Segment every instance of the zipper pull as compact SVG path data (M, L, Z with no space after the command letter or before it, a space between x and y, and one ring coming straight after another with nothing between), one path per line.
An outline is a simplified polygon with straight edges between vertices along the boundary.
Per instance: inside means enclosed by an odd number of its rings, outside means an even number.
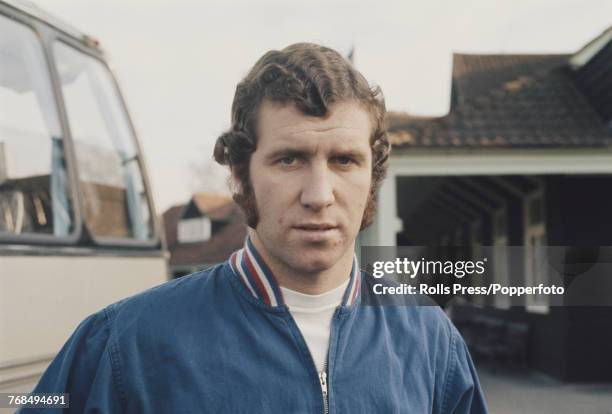
M328 392L326 376L326 371L321 371L319 374L320 384L321 382L321 387L324 397L327 397Z

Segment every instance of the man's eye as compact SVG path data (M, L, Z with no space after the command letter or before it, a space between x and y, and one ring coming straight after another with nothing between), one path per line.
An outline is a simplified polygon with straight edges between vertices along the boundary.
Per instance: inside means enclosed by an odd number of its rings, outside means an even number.
M338 156L340 157L336 157L336 162L341 165L343 166L347 166L354 162L352 158L348 156Z
M292 166L296 164L297 162L297 157L293 156L287 156L280 159L279 160L280 164L284 165L285 166Z

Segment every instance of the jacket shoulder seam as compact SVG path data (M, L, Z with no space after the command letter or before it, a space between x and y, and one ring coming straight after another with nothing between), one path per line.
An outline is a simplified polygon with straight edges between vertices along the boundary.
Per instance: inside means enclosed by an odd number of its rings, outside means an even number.
M453 377L456 366L456 354L455 350L456 344L456 337L449 323L447 326L448 333L450 338L449 341L449 349L447 361L447 365L445 378L445 382L443 388L443 397L441 413L445 413L447 410L449 396L449 392L448 388L450 387L451 379Z
M105 316L109 324L109 332L110 330L109 340L108 353L111 364L112 378L114 386L119 396L121 407L126 403L126 396L121 373L121 365L119 349L114 323L116 313L113 304L104 309Z

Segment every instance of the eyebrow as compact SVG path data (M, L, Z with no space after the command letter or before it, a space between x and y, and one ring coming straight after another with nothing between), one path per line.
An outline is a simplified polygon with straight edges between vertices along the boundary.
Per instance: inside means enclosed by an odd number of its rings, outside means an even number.
M265 157L268 160L275 160L275 159L287 156L305 157L312 154L312 151L303 148L289 147L285 147L273 151ZM366 156L362 151L351 149L334 149L330 152L332 157L343 156L347 156L361 162L365 161Z
M310 152L303 149L287 147L288 148L283 148L275 150L264 157L269 160L273 160L281 157L290 156L305 156Z

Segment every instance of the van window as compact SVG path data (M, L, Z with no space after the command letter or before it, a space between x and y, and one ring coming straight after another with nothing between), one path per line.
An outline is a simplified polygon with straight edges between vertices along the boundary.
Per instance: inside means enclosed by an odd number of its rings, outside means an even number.
M84 215L87 226L94 236L143 240L152 237L152 219L139 162L139 155L126 113L110 73L101 61L66 44L57 42L53 48L78 166L79 180L84 197Z
M0 237L7 235L40 234L67 236L73 229L72 203L66 169L62 133L47 66L39 39L31 29L0 14Z

